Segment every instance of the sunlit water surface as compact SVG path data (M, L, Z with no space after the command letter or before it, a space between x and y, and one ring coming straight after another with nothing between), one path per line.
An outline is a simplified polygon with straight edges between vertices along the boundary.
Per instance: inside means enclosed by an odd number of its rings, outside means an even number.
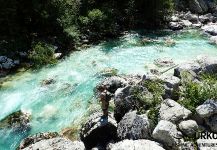
M168 57L173 59L175 63L178 63L195 58L199 55L217 56L217 48L209 43L208 39L196 31L187 31L183 33L170 33L166 32L148 33L138 33L128 34L116 40L105 42L82 51L78 51L71 54L71 55L54 66L41 69L34 72L27 72L11 76L8 81L4 82L3 86L0 90L0 119L2 119L11 113L21 109L22 110L30 112L32 114L31 125L31 130L28 132L11 132L10 129L6 129L0 130L0 150L15 150L16 147L23 138L30 134L47 131L59 131L63 128L69 126L74 121L79 121L87 111L88 105L93 98L94 93L93 90L96 85L101 79L99 73L106 68L113 68L117 69L119 74L144 74L151 68L155 67L153 63L155 59L159 58ZM161 44L154 43L156 44L145 45L141 44L141 39L146 36L159 39ZM165 37L175 39L176 45L171 47L162 44ZM56 83L46 86L41 85L42 80L53 78Z

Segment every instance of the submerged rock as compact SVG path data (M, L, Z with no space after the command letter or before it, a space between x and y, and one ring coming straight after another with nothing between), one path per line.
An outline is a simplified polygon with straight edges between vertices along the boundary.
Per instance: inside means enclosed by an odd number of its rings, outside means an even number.
M154 141L146 140L142 139L144 140L124 140L120 142L113 144L109 144L109 147L108 145L107 150L165 150L160 144Z
M191 111L185 108L176 102L170 99L165 99L167 100L164 100L161 104L159 112L159 119L161 120L165 120L170 121L174 123L180 122L179 121L187 118L192 114Z
M130 139L134 140L141 139L146 139L150 138L151 132L151 124L147 116L143 114L144 115L139 115L135 114L138 112L134 111L126 114L125 115L122 119L118 124L117 133L119 138L122 139Z
M155 60L154 59L154 64L160 67L170 67L174 65L175 64L173 60L170 58L160 58Z
M156 127L153 132L152 135L154 139L160 142L167 147L174 149L177 149L181 142L183 142L182 136L181 132L178 131L175 124L174 124L170 122L165 120L161 120Z
M101 117L103 116L102 113L94 113L96 114L92 114L88 119L82 126L80 133L80 137L81 139L84 143L86 148L89 149L90 149L97 146L107 147L105 146L111 141L117 141L117 124L116 122L110 114L108 117L108 118Z
M3 128L12 128L14 130L28 130L30 127L30 123L29 125L30 120L30 116L32 116L28 113L20 111L16 111L18 112L15 112L11 114L2 120L0 122L0 129Z
M54 79L50 78L51 79L46 79L41 81L41 85L44 86L48 85L53 84L56 82Z

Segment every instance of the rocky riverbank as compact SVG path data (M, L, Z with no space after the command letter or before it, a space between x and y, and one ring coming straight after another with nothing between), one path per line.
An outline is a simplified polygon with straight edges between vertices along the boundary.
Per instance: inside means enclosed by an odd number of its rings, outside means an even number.
M69 150L100 149L115 150L124 149L149 150L153 149L158 150L180 150L187 149L192 150L196 148L202 150L207 149L202 143L209 143L216 142L216 140L205 140L198 136L202 133L216 134L217 130L216 122L217 108L217 84L215 76L217 72L217 59L209 57L200 57L193 61L180 64L175 68L173 74L168 74L154 75L150 74L133 76L113 76L107 78L96 87L96 95L101 94L97 89L103 86L112 94L111 101L114 101L114 111L110 111L108 118L102 118L102 114L98 112L92 113L89 116L82 124L80 128L78 140L73 142L65 137L56 133L43 133L28 137L21 142L19 149L71 149Z

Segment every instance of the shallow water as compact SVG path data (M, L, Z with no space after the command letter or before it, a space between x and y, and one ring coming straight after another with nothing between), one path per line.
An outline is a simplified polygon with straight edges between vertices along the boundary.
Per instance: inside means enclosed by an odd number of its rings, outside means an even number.
M169 33L165 32L149 33L134 32L134 33L126 35L116 40L102 43L85 50L75 52L70 56L53 67L47 67L40 70L30 72L30 71L10 77L8 81L5 81L0 91L0 120L11 113L20 109L32 113L31 130L28 132L13 132L8 129L0 130L0 150L14 150L21 139L30 134L47 131L59 131L63 128L68 126L74 121L79 121L86 112L90 101L95 100L93 90L96 85L101 79L99 73L106 68L113 68L118 69L118 74L143 74L152 68L156 68L153 63L155 59L159 58L168 57L173 59L175 63L178 63L195 58L199 55L217 56L217 47L208 43L208 39L196 31L187 31L183 33ZM141 39L146 36L154 38L158 38L161 42L157 44L141 45ZM175 46L171 47L162 44L165 37L169 37L175 40L176 44ZM54 79L55 83L45 86L43 86L41 82L46 79ZM162 68L164 71L166 68Z

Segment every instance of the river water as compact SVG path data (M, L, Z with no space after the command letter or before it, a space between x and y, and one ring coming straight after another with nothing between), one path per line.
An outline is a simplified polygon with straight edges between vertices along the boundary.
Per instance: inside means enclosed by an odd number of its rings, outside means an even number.
M0 89L0 119L2 119L11 113L21 109L32 114L31 121L31 130L27 132L14 132L10 129L4 129L0 130L0 150L14 150L21 140L28 135L34 134L39 132L54 131L60 131L61 129L71 125L74 120L78 122L87 111L90 102L95 101L93 89L102 78L100 76L100 72L108 68L114 68L118 70L118 74L145 74L149 69L157 67L153 64L155 59L167 57L172 58L176 64L193 59L200 55L217 56L217 47L213 45L209 44L208 38L203 36L199 31L192 30L181 33L159 32L133 32L125 35L115 40L108 41L84 50L74 52L68 57L63 60L56 65L51 67L45 67L39 70L33 71L27 71L23 73L16 74L10 77L5 81ZM141 38L148 37L157 39L160 41L150 44L142 45ZM169 46L165 44L165 38L171 38L176 42L176 46ZM48 85L42 85L42 81L47 79L54 79L55 83ZM159 68L163 70L167 68Z

